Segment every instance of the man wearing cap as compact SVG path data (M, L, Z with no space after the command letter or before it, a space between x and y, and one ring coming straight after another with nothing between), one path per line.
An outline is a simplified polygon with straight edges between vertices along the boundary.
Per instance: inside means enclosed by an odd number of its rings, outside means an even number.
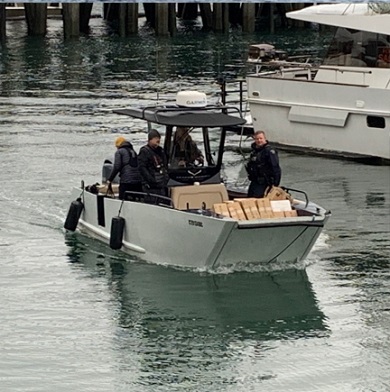
M119 172L120 179L119 186L119 198L124 199L126 191L142 192L142 188L141 177L139 172L137 155L133 148L132 144L122 136L118 136L115 141L115 145L117 149L115 153L113 168L107 182L109 186Z
M148 133L148 143L140 149L138 157L139 161L139 169L142 179L142 186L144 192L158 195L167 196L167 184L168 180L167 167L167 160L166 155L163 149L160 145L161 136L157 130L153 129Z

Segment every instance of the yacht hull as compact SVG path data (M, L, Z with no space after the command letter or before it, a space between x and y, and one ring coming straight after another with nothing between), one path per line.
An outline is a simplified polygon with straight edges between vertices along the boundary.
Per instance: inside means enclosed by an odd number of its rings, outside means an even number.
M248 97L252 117L255 129L260 129L265 131L269 140L281 146L294 150L358 159L374 159L384 163L390 163L390 111L387 104L390 99L390 89L370 87L364 83L369 83L373 75L362 73L359 81L360 85L348 84L348 80L343 83L336 83L312 80L297 80L267 75L256 74L247 76L248 90ZM381 71L389 72L385 70L377 70L376 80L385 76Z

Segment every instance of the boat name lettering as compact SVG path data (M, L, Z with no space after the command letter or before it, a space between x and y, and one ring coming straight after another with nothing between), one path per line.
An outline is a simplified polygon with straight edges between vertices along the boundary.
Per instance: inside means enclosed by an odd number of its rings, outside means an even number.
M199 221L192 220L188 220L189 225L200 227L203 227L203 223Z

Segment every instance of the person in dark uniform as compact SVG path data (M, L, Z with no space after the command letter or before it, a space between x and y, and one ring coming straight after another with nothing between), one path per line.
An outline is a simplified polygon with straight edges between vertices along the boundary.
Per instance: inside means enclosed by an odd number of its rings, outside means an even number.
M167 196L167 184L168 180L167 167L167 158L163 149L160 145L161 136L157 130L153 129L148 133L148 143L140 149L138 157L139 161L139 169L142 179L142 185L144 193L150 193L165 196Z
M115 152L114 163L111 173L107 180L107 184L110 186L112 182L118 173L120 178L119 185L119 199L124 200L125 192L128 191L142 192L142 186L141 177L139 172L137 155L133 148L132 144L122 136L118 136L115 141L115 145L118 150Z
M264 131L256 131L254 135L254 142L251 147L252 149L249 161L246 166L248 177L251 182L248 191L248 197L263 197L267 187L272 186L277 186L280 184L281 176L281 169L279 165L279 160L277 151L268 144Z

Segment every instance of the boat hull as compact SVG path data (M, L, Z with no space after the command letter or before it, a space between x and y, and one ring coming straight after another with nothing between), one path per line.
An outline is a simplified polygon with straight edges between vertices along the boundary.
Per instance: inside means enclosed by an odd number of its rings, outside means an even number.
M327 214L317 216L277 219L261 219L249 221L238 221L228 218L222 219L211 216L177 210L171 208L129 201L123 203L119 200L100 196L87 192L82 192L84 208L80 218L78 227L84 232L106 243L110 243L111 224L112 218L119 215L125 219L122 251L149 262L160 264L209 270L221 267L245 264L266 264L276 262L298 262L304 259L312 248L328 218ZM77 199L82 191L75 187L72 193L72 200Z
M372 75L362 74L358 84L353 84L348 79L343 83L330 81L332 77L324 73L327 81L283 79L276 76L263 76L259 73L247 76L248 90L248 98L254 126L256 130L260 129L265 131L269 140L281 146L297 151L308 151L315 153L363 160L367 159L386 164L390 163L390 111L387 104L390 99L390 90L377 86L370 87L367 83L374 83L369 79ZM388 70L376 70L375 82L389 76ZM370 121L378 119L380 123L374 126L369 126ZM363 75L368 79L363 81Z

